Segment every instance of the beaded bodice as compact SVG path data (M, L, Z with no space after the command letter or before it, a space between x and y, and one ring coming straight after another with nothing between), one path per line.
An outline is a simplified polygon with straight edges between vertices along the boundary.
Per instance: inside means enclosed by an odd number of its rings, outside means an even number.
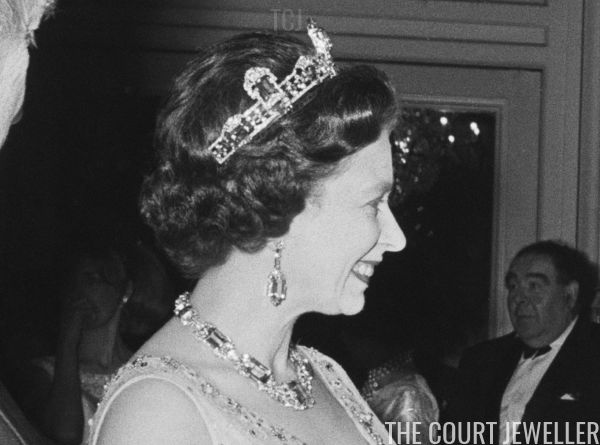
M84 396L88 397L95 403L99 402L106 386L114 373L93 372L83 367L78 374L80 374L81 388ZM50 356L39 358L33 360L33 364L43 369L53 378L54 376L55 358Z
M89 396L99 402L102 396L104 389L110 380L111 376L110 374L95 373L87 372L81 372L80 374L82 390Z
M180 387L193 399L209 430L214 444L291 444L298 445L307 443L301 439L291 434L280 427L271 423L258 413L248 410L234 399L223 393L211 383L205 380L194 370L169 357L141 356L122 367L107 386L104 397L98 408L89 442L90 445L95 445L95 436L114 397L130 382L137 381L145 376L165 379ZM341 404L369 444L383 445L387 434L385 428L377 419L340 366L331 359L311 348L299 347L300 351L309 359L317 375Z

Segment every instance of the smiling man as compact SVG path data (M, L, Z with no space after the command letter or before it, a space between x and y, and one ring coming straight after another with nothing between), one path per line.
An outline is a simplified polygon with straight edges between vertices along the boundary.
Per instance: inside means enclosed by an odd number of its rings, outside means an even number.
M580 314L589 306L597 279L597 271L584 254L562 243L554 241L542 241L527 246L520 250L512 261L505 279L508 309L514 332L510 334L478 345L466 351L461 361L460 370L464 381L465 404L459 420L498 422L498 443L543 443L543 436L524 438L525 425L517 426L520 421L531 427L541 426L543 422L555 422L553 442L559 444L578 422L600 422L600 329Z

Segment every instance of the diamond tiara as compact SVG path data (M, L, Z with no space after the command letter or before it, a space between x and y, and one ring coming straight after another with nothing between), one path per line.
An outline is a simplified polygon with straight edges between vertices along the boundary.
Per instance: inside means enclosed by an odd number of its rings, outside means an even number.
M248 95L256 101L253 105L242 113L229 117L225 123L218 138L207 148L219 164L223 164L233 153L251 141L253 137L276 120L291 110L293 104L308 91L325 80L336 75L335 67L330 53L331 43L325 31L317 26L313 20L308 20L307 31L315 49L315 54L310 56L303 55L299 57L291 73L281 82L277 84L277 78L268 68L260 67L253 67L246 71L243 86Z

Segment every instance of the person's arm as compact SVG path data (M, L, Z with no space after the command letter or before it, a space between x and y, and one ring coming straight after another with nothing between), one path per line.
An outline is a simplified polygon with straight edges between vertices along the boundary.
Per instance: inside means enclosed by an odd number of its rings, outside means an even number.
M175 445L212 445L212 440L201 413L190 397L182 390L173 384L157 379L144 379L133 384L122 391L111 401L106 413L102 418L97 417L96 421L101 423L95 426L97 430L92 435L89 445L162 445L166 444Z
M61 315L61 324L55 362L54 377L48 394L42 401L39 413L39 420L40 426L44 433L52 439L64 445L79 445L82 441L84 417L82 404L78 349L80 339L88 304L82 299L76 300L72 299L66 302Z

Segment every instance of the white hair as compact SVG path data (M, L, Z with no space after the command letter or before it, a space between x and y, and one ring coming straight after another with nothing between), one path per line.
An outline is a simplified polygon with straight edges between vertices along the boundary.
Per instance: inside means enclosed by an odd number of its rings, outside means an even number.
M15 38L25 35L31 35L39 25L43 17L49 13L54 5L55 0L0 0L0 38L5 39Z
M25 93L25 83L27 68L29 64L28 46L33 40L33 35L45 14L49 12L55 0L0 0L0 149L5 140L9 129L22 107Z

